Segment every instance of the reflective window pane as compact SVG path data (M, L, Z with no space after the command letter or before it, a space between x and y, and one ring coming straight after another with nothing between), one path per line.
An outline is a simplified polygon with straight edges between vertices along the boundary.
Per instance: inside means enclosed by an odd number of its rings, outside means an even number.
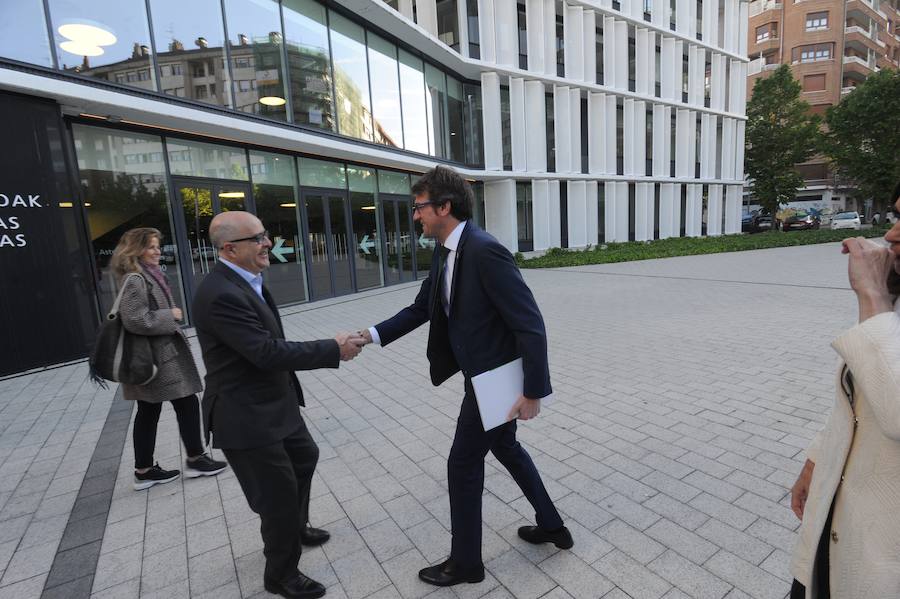
M446 157L447 118L446 109L446 88L445 73L426 63L425 74L426 78L427 98L426 104L429 136L429 154L439 157Z
M408 198L410 194L410 182L409 175L405 173L396 172L385 170L378 170L378 187L379 193L386 194L396 194L405 196Z
M281 23L278 5L275 0L224 0L235 88L234 106L237 110L280 120L286 120L286 94L282 66L282 45Z
M330 245L332 254L334 291L334 295L341 295L353 292L353 287L351 269L351 252L354 251L350 248L347 228L346 201L343 194L336 194L327 197L327 206L329 213L330 237Z
M346 178L344 164L305 158L300 158L300 183L302 187L319 187L339 189L346 189Z
M426 104L424 66L422 60L401 49L399 53L400 86L401 92L403 124L405 149L425 154L429 152L428 129L428 118L426 110Z
M168 138L167 142L170 170L173 175L194 176L199 177L248 181L246 155L243 149L200 142Z
M155 75L151 61L151 45L145 4L141 2L122 2L118 0L49 0L52 28L59 61L59 67L63 70L148 90L155 89Z
M253 194L257 215L269 233L273 246L270 250L270 266L264 275L266 284L279 305L304 301L307 297L304 276L302 241L299 232L299 214L295 183L294 159L290 156L258 152L250 152L250 161L253 184Z
M150 0L158 65L160 70L159 90L166 94L226 107L231 107L231 84L228 69L224 68L226 58L224 48L225 39L220 0Z
M466 157L466 163L475 165L483 164L483 118L481 89L480 85L464 84L464 91L465 95L464 122Z
M370 74L371 80L378 83L372 89L373 111L375 142L394 147L404 147L400 102L399 78L396 46L369 32L367 37Z
M16 2L7 2L3 9L3 19L0 19L0 56L52 68L52 61L43 6L41 0L20 0Z
M286 45L290 70L291 94L295 123L336 131L332 87L332 75L327 24L325 7L314 0L284 0L283 7Z
M369 79L365 41L365 33L362 27L354 23L337 13L329 11L334 69L334 78L339 129L339 133L360 139L372 141L374 137L369 90Z
M375 170L367 168L348 166L347 171L350 190L351 214L351 245L354 249L357 291L383 285L381 269L381 249L375 198Z
M459 30L457 4L457 0L437 0L436 5L438 32L438 38L443 42L458 52L460 51L459 36Z
M161 241L162 256L160 266L167 278L177 304L185 306L182 291L179 258L173 231L164 164L162 157L162 143L160 137L133 133L127 133L75 124L73 130L82 193L87 214L93 250L100 277L99 295L103 311L110 309L115 296L115 284L108 266L113 252L120 238L127 230L138 227L152 227L158 229L164 237Z
M448 114L448 127L449 137L450 159L461 162L465 162L464 133L464 96L462 83L448 75L447 79L448 95L447 93Z

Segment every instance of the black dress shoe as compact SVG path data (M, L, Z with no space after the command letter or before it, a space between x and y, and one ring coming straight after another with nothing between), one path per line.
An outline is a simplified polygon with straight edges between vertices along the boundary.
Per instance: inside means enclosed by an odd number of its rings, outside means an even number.
M523 526L518 529L518 536L529 543L535 544L539 544L551 542L557 547L561 549L570 549L574 544L571 534L565 526L553 531L548 531L538 526Z
M280 595L289 599L314 599L322 597L326 594L326 590L324 586L316 581L309 578L298 572L295 575L283 581L275 581L264 579L264 589L270 593Z
M315 546L322 545L330 539L330 535L327 531L309 526L308 525L301 529L300 536L301 544L307 546Z
M458 565L451 558L442 563L419 570L419 578L425 582L437 586L450 586L462 583L477 583L483 581L485 577L483 564L469 568L462 568Z

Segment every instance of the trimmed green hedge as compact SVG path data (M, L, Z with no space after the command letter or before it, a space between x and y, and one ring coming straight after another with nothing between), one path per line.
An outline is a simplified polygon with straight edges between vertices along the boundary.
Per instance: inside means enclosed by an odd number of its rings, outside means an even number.
M836 242L852 236L879 237L885 234L887 227L879 227L860 231L844 230L833 231L827 229L787 232L770 232L755 234L739 234L716 237L688 238L672 238L647 242L632 242L610 243L581 250L549 249L542 257L525 259L520 252L516 254L517 263L523 268L540 268L565 267L652 259L679 256L741 251L791 246Z

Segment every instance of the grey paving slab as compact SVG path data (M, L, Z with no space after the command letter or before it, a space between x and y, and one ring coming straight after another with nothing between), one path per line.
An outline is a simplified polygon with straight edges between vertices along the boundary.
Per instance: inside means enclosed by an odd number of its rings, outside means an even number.
M520 425L520 434L576 540L571 552L529 545L516 537L516 527L533 521L533 510L500 464L488 456L484 499L486 582L438 590L417 581L417 570L446 558L450 541L445 462L462 393L459 376L435 390L428 381L424 327L385 348L367 348L360 357L336 370L300 372L308 406L303 415L320 446L320 462L313 485L311 519L333 533L328 545L303 552L300 569L326 584L329 598L585 597L738 598L785 597L790 581L786 566L798 524L785 502L808 441L824 421L833 395L831 339L853 322L856 308L846 281L846 259L831 245L525 272L545 317L556 402L536 420ZM230 470L215 478L177 481L142 492L133 492L130 414L110 413L115 389L98 390L86 382L83 364L0 380L0 598L37 599L49 580L58 594L90 585L94 597L263 597L260 527ZM283 310L288 338L313 339L372 324L413 300L417 285L404 285ZM165 467L180 469L184 456L173 411L166 408L161 415L155 458ZM53 562L79 546L96 548L98 562L93 573L81 574L76 560ZM118 423L121 437L103 440L102 431Z

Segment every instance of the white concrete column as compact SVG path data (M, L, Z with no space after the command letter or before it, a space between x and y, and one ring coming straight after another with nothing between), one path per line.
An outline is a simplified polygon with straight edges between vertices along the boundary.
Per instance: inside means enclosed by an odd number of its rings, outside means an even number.
M544 55L544 73L553 76L557 76L556 53L556 7L555 0L543 0L543 20L544 24L543 31L544 43L543 41Z
M526 24L527 42L528 70L535 73L545 73L545 39L544 28L551 25L544 17L544 0L526 0Z
M725 111L725 69L726 59L723 55L713 52L711 60L710 103L710 109Z
M496 62L495 28L494 5L494 0L477 0L478 4L478 17L481 61L491 63Z
M703 5L702 30L702 37L703 41L715 47L718 42L718 1L705 1Z
M580 81L584 81L584 46L583 39L584 33L583 10L582 6L574 6L563 2L564 57L566 78Z
M417 24L435 37L438 35L437 17L436 0L416 0L416 14Z
M615 95L609 94L606 97L606 113L605 120L607 129L604 137L606 166L605 164L605 173L610 174L617 174L617 137L616 133L617 127L617 99Z
M722 200L723 186L718 184L710 184L708 188L707 215L707 236L718 236L722 234L722 228L723 206Z
M605 172L606 157L605 152L606 137L611 134L605 119L605 112L606 94L588 91L588 169L590 174L597 174Z
M744 165L745 143L745 132L746 122L741 120L736 123L735 161L734 178L738 180L744 180Z
M615 35L614 42L617 46L615 71L616 89L628 90L628 35L628 23L624 21L616 20L615 25Z
M729 85L728 112L741 113L742 105L742 101L746 94L747 78L746 74L742 68L744 63L738 60L730 60Z
M670 137L671 123L671 107L658 104L653 104L653 139L652 172L654 177L668 177L670 173L669 165L670 157L670 145L671 141Z
M496 64L518 68L518 16L516 0L494 0L494 30L496 53Z
M400 14L407 18L407 19L414 22L414 17L413 4L412 0L398 0L398 7Z
M676 32L680 33L683 35L690 36L691 22L690 16L691 8L691 4L694 4L696 0L676 0L676 13L675 17L676 23Z
M653 0L653 4L651 14L652 23L658 27L665 30L669 30L670 14L670 6L668 0Z
M617 206L616 199L616 183L608 181L604 183L604 196L605 200L604 207L605 241L610 242L619 241L616 237L616 210Z
M639 94L645 94L654 95L655 75L654 71L655 63L655 49L650 45L655 38L655 34L644 28L636 28L635 33L635 92Z
M676 184L674 187L674 199L672 207L672 224L673 236L677 237L681 236L682 210L681 196L682 192L682 185Z
M467 13L466 0L460 0L456 1L458 29L458 38L461 56L469 57L469 35L467 23L468 19Z
M674 207L676 196L676 191L679 186L671 183L663 183L660 187L659 226L659 238L664 239L679 235L678 228L674 226ZM677 199L680 203L680 192Z
M570 145L570 168L573 173L582 173L582 127L581 104L581 89L577 87L569 88Z
M701 113L701 120L700 163L700 175L701 179L708 179L715 178L715 161L717 116L707 113Z
M740 1L739 6L738 23L737 30L742 33L749 31L749 3ZM739 39L738 55L747 56L747 35L738 35Z
M524 85L525 89L525 109L526 163L528 171L537 172L547 172L547 128L545 86L541 81L526 81Z
M742 193L742 185L726 185L725 220L725 233L729 234L740 233L740 216Z
M688 103L702 107L704 103L704 80L705 58L705 49L690 44L689 50L688 91Z
M627 46L617 49L615 29L615 18L606 15L603 19L603 33L604 37L603 52L604 78L603 84L608 88L617 89L616 78L616 53L627 52Z
M485 202L485 222L487 231L497 238L512 254L518 251L516 200L515 180L508 179L500 181L487 181L484 186Z
M583 57L584 81L591 83L598 83L596 80L596 61L597 57L596 36L596 13L592 10L586 8L583 12L583 32L582 36L583 50Z
M676 164L675 173L677 178L693 178L693 168L694 166L693 153L695 142L695 125L691 126L694 119L693 112L686 109L678 109L676 115L676 139L675 158Z
M646 176L646 143L647 137L646 132L647 124L646 103L643 101L634 101L634 124L633 173L638 176Z
M596 245L599 240L598 223L599 219L598 202L598 181L594 180L586 181L586 193L585 197L586 207L586 232L588 245Z
M527 137L526 139L525 94L524 79L517 77L509 77L510 119L512 166L512 171L527 171L526 155Z
M569 88L565 86L554 86L554 112L555 134L555 165L557 173L567 173L572 172L572 158L571 154L572 144L571 137L572 137L570 112L571 106Z
M635 119L635 101L630 98L625 98L623 102L624 107L623 112L623 175L635 175L635 150L636 142Z
M698 237L702 235L702 185L698 184L687 184L686 205L684 217L685 221L685 235L688 237Z
M550 247L561 247L561 225L560 202L560 181L554 180L548 182L549 198L549 212L550 216L549 221Z
M674 38L663 36L661 41L660 72L660 84L661 98L669 100L680 100L681 68L681 57L680 53L676 56L676 42ZM676 88L679 92L679 96L676 99Z
M652 240L654 235L653 216L654 216L653 201L653 184L649 183L635 183L635 240L640 241Z
M549 186L548 181L544 180L533 180L532 185L533 225L533 231L534 251L547 250L550 246L550 209Z
M627 10L629 15L634 19L641 21L643 20L644 8L644 0L640 0L631 2L623 3L622 11L624 12Z
M577 181L569 181L567 189L567 220L568 242L570 248L581 248L588 245L587 220L587 205L586 182L582 180Z
M730 180L735 178L735 174L734 169L736 160L735 156L736 131L736 126L735 119L729 118L723 118L722 143L722 149L721 162L722 166L721 179Z
M722 46L724 50L734 53L738 53L739 43L738 39L743 33L746 37L746 30L738 32L738 21L739 15L738 6L738 0L724 0L724 34L722 40Z
M482 91L483 135L485 166L486 170L503 171L502 125L500 88L499 75L495 72L483 72L481 76Z
M616 188L615 201L616 203L615 218L615 225L616 241L629 241L629 197L628 182L615 182Z

